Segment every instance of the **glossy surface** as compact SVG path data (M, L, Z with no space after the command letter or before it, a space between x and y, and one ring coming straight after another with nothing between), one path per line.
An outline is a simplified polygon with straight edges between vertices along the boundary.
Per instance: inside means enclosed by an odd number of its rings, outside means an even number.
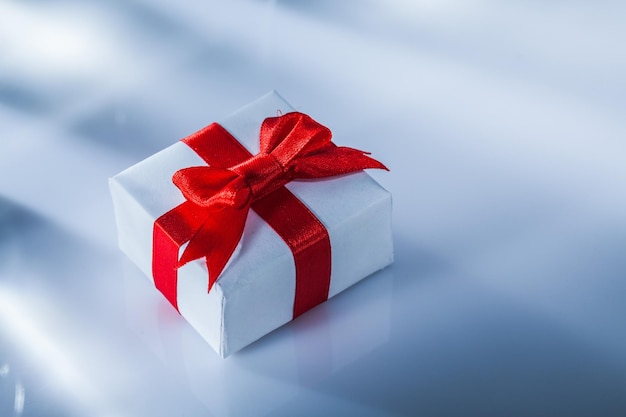
M142 416L445 415L622 416L626 414L626 156L624 110L626 102L625 8L622 2L371 1L89 1L7 1L0 6L0 416ZM118 249L107 178L212 121L222 117L271 89L331 128L340 143L368 150L392 169L390 173L371 172L394 196L395 264L228 359L222 361L168 305Z

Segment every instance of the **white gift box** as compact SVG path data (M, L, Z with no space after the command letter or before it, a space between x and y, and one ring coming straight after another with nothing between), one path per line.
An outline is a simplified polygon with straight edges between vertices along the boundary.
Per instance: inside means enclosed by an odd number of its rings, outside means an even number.
M208 272L204 260L193 261L178 269L177 300L179 312L222 357L226 357L293 319L295 284L295 269L293 255L285 242L254 211L250 211L239 248L212 288L208 291ZM393 259L391 228L391 195L364 171L316 181L293 181L285 186L325 225L330 238L332 265L329 298L391 263ZM184 201L184 197L171 180L174 173L183 168L207 165L192 149L182 142L178 142L109 179L109 183L115 210L120 248L152 280L153 225L156 219ZM292 107L273 91L218 123L232 135L252 154L259 153L259 129L264 119L293 111Z

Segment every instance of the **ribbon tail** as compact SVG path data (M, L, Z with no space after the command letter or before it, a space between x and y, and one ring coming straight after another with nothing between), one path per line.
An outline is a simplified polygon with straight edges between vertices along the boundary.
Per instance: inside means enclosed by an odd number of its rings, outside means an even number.
M294 161L293 166L294 177L301 179L323 178L350 173L366 169L383 169L388 171L388 168L380 162L368 156L366 152L347 147L328 146L322 150L313 154L305 156Z
M190 240L181 257L178 266L180 267L191 261L205 257L209 275L209 291L217 280L237 246L242 236L249 207L239 209L228 206L211 211L206 220Z

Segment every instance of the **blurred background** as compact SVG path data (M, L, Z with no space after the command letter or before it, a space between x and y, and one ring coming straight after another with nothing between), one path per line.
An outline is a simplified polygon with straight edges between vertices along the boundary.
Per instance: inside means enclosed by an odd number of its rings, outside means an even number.
M231 416L355 415L366 416L626 416L626 63L626 3L618 1L372 0L235 0L231 1L115 0L0 0L0 416L149 416L196 415ZM224 361L218 358L118 250L107 178L275 88L292 105L330 127L337 143L370 151L392 171L370 173L394 195L395 264Z

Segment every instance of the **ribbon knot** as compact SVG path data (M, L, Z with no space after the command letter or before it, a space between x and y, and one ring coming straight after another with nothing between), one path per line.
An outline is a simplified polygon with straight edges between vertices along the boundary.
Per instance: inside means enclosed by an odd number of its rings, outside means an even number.
M369 157L365 152L345 147L338 147L332 143L330 130L306 115L298 112L291 112L284 115L265 119L260 129L260 153L231 167L206 166L185 168L176 172L173 177L173 182L181 191L186 200L193 204L196 227L179 262L179 266L196 259L206 257L209 274L209 290L217 279L231 256L241 238L248 212L253 203L277 191L290 181L300 179L317 179L345 174L369 168L387 169L383 164Z
M229 169L240 175L244 180L250 191L250 197L257 199L286 184L288 180L284 167L279 162L271 153L267 154L259 153L251 158Z

